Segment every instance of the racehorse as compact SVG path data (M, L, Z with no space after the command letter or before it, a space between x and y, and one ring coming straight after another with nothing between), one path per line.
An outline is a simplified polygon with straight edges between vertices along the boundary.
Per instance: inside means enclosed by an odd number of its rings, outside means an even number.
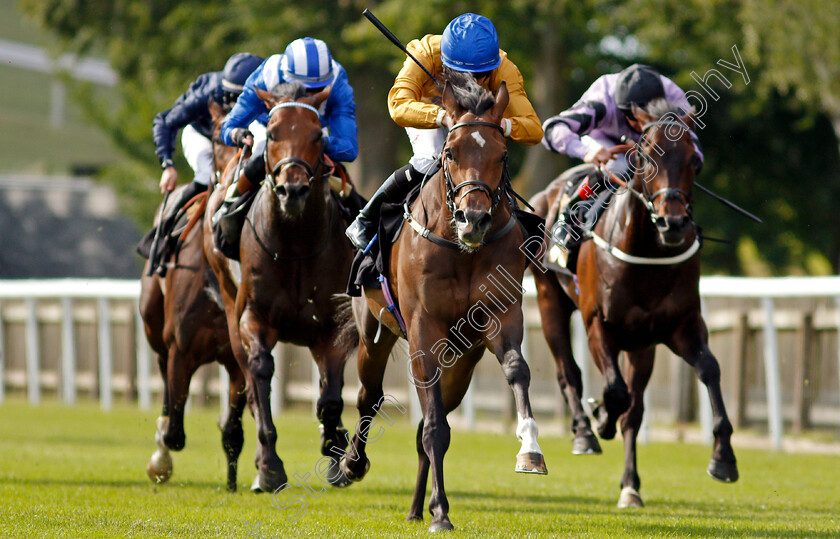
M189 221L179 241L180 248L167 263L172 267L162 279L156 273L148 277L144 269L141 284L140 311L148 341L156 353L164 383L162 412L156 423L156 441L158 448L146 467L149 477L156 482L166 482L172 474L172 462L169 450L180 451L185 446L184 409L192 376L201 365L217 360L226 368L230 380L227 418L223 427L222 443L228 463L227 488L232 491L236 489L237 461L243 445L242 414L245 405L244 376L231 350L224 312L221 307L214 276L206 260L203 250L203 229L200 223L208 193L203 193L195 197L191 209L186 212ZM219 144L213 137L216 170L222 170L237 149ZM210 109L218 135L226 111L218 104L210 103ZM158 220L165 210L162 206L158 213Z
M495 354L514 393L519 420L516 432L522 442L515 471L546 474L545 462L537 441L537 424L533 418L528 395L530 371L522 355L523 322L521 280L528 262L520 248L526 235L514 216L507 167L507 149L499 124L510 99L504 82L494 96L470 78L446 83L442 97L449 129L442 155L442 168L425 182L412 206L405 205L406 224L386 257L390 265L381 288L364 287L364 296L353 300L353 310L360 336L357 365L361 383L357 406L361 418L373 418L383 396L382 383L388 356L399 335L407 336L410 354L408 370L419 396L423 414L417 430L416 447L419 459L417 483L407 520L422 520L427 481L430 469L433 483L428 508L433 517L429 531L451 530L448 499L444 490L443 458L451 440L447 415L460 404L486 346ZM370 425L361 420L341 465L343 472L352 480L361 480L371 466L365 452ZM507 290L488 288L496 282L506 282ZM394 315L382 313L397 304Z
M636 464L636 439L644 411L643 394L653 369L655 344L665 344L694 368L698 378L707 386L713 410L715 445L707 473L724 483L738 480L737 464L730 440L733 429L727 416L721 392L719 364L708 347L708 332L700 310L699 283L700 269L699 230L693 220L691 201L698 157L691 136L693 114L684 115L679 107L660 99L643 110L634 107L633 114L641 121L643 138L629 154L634 176L615 195L593 230L591 240L581 244L576 276L533 268L544 334L557 364L557 376L563 394L573 414L574 453L601 453L581 404L582 376L573 358L570 340L570 318L575 308L581 309L591 352L605 379L602 402L593 410L601 439L612 439L616 433L616 423L619 419L625 446L625 467L618 507L643 506ZM531 200L540 215L546 217L546 228L550 228L556 218L563 175ZM625 373L629 387L622 376L618 361L619 351L626 351ZM602 169L612 181L611 190L624 182Z
M248 401L257 423L258 447L255 463L258 471L251 490L272 492L286 484L287 479L283 463L276 451L277 433L273 422L269 399L271 378L274 372L273 346L279 341L305 346L310 350L320 371L320 397L317 403L317 415L322 424L322 455L331 456L330 448L335 447L340 453L346 446L346 433L341 422L343 374L346 357L356 346L355 329L352 325L349 300L337 301L333 296L343 293L353 256L352 247L344 235L344 221L329 185L330 168L325 163L325 146L318 108L329 96L329 88L310 97L300 84L283 84L270 93L258 89L257 93L270 109L265 153L266 177L249 210L241 236L239 263L225 258L214 245L210 218L221 203L225 189L217 189L211 196L205 217L205 252L220 283L234 352L247 380ZM333 460L326 475L333 486L345 486L350 483L339 471L337 461Z

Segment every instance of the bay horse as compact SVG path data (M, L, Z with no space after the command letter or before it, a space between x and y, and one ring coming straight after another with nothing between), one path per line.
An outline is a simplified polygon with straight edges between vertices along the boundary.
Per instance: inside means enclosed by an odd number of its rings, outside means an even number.
M575 453L601 453L581 403L582 386L581 373L574 360L570 340L570 318L576 307L582 314L592 355L605 380L603 400L593 411L601 439L613 439L619 419L625 447L625 464L618 507L643 506L636 463L636 439L644 411L643 395L653 369L655 344L665 344L694 368L699 379L707 386L714 415L714 449L708 469L710 477L727 483L738 480L736 460L730 441L733 430L725 409L720 386L720 366L708 346L708 331L701 314L699 290L700 265L698 228L693 220L691 204L697 157L690 130L693 125L693 112L686 115L675 105L659 99L645 109L634 108L633 113L642 126L642 139L628 155L633 165L633 175L624 188L618 190L587 241L580 246L576 277L535 267L533 271L544 334L555 360L559 385L571 411ZM540 215L545 217L549 230L556 218L564 175L531 200ZM630 388L622 376L618 360L620 350L626 353L625 372Z
M224 366L229 376L229 405L222 431L222 444L227 460L227 489L236 491L237 462L244 441L241 420L245 404L245 379L230 346L225 315L220 303L215 277L205 258L203 248L203 229L200 223L207 197L206 192L195 197L187 212L191 217L179 241L181 248L166 261L171 267L163 279L156 274L148 276L145 269L141 278L140 312L148 342L158 356L158 362L164 383L162 412L156 423L156 441L158 448L147 465L147 474L157 483L168 481L172 473L172 461L169 451L180 451L185 446L184 411L192 376L200 366L216 360ZM215 127L214 142L214 158L216 170L222 170L235 154L237 149L215 142L227 110L212 101L209 106ZM157 213L157 220L166 211L162 206Z
M349 300L339 301L333 297L343 293L353 256L352 246L344 235L344 223L338 204L330 192L329 180L330 170L325 161L325 145L318 108L328 98L329 88L310 96L301 84L287 83L274 88L272 93L257 89L257 93L270 110L265 151L266 176L248 212L240 243L240 262L227 259L215 246L210 228L212 216L221 203L225 190L219 187L211 196L205 216L205 252L220 283L234 354L246 377L248 401L257 424L258 446L255 462L258 472L251 487L254 492L271 492L288 484L285 468L276 451L277 434L270 409L270 383L275 368L271 350L278 341L309 347L320 373L320 397L317 403L317 416L321 423L321 453L330 460L326 475L332 486L348 485L329 449L334 447L341 451L346 447L346 433L341 422L343 375L346 356L356 347L355 328L352 324Z
M354 298L353 309L360 337L357 361L361 385L357 405L361 418L373 418L383 396L382 382L389 353L400 335L406 336L409 344L408 371L420 400L423 416L417 428L416 445L419 460L416 487L407 519L421 522L428 476L431 469L432 483L429 510L432 515L430 531L454 529L449 517L449 504L444 488L443 458L451 440L447 415L459 405L469 386L475 366L487 347L497 358L515 397L518 418L517 435L522 443L514 471L547 474L529 399L530 370L521 352L523 325L521 281L528 261L520 248L526 236L514 215L507 166L507 149L500 123L510 98L503 82L495 96L478 85L471 76L453 85L453 75L443 88L442 101L449 130L443 151L441 169L428 179L411 207L405 206L406 224L390 250L388 273L381 289L364 287L362 297ZM341 465L346 476L358 482L371 467L365 451L370 424L361 420ZM394 302L399 304L395 316L384 312ZM507 290L487 288L499 282L507 282Z

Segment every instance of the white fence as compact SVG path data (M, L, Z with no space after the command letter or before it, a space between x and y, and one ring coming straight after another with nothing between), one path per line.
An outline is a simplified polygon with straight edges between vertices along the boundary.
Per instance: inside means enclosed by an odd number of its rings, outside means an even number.
M70 405L76 401L78 387L83 384L96 394L103 410L111 409L116 390L135 398L142 409L151 407L154 387L160 388L160 377L151 365L151 352L146 342L138 313L139 282L106 280L49 280L45 281L0 281L0 404L7 386L24 385L29 402L36 404L41 400L43 386L55 387L62 400ZM759 302L761 313L761 367L764 372L764 408L773 448L781 449L784 421L778 329L785 325L775 303L793 298L830 300L832 311L822 310L816 314L822 328L836 332L833 361L837 364L837 394L840 399L840 277L748 279L744 278L704 277L700 285L704 311L709 303L724 298ZM561 415L562 408L552 370L553 365L539 331L539 319L535 308L533 280L526 281L526 335L523 352L532 364L532 400L535 408ZM476 410L510 410L511 400L503 388L503 379L490 363L487 367L481 366L461 408L461 418L468 428L476 427ZM274 406L282 407L282 400L316 399L317 375L312 361L282 361L278 362L278 377L274 381ZM573 321L573 347L583 373L586 395L594 394L593 372L580 317L576 315ZM399 393L409 399L414 417L418 417L417 401L401 366L391 370L391 382L400 384ZM711 413L705 388L699 387L695 392L700 404L697 411L706 438L711 439ZM226 375L220 367L209 392L225 406ZM79 324L86 324L95 336L95 344L82 353L77 337ZM59 365L48 373L42 364L43 346L51 345L59 356ZM739 417L744 416L748 397L744 396L746 384L740 375L735 392ZM4 334L4 329L13 325L22 326L22 346L7 350L6 345L14 340ZM115 374L115 349L131 356L124 362L131 365L120 375ZM11 355L24 355L25 372L7 372ZM80 353L92 364L93 376L83 376L78 370ZM354 399L353 367L349 363L345 399ZM675 375L671 393L675 400L687 386ZM56 326L58 335L44 335L46 324ZM836 406L831 416L840 418L840 406ZM115 338L115 323L121 326L121 334ZM800 395L795 397L795 405L807 400ZM802 413L801 406L795 407L794 415ZM676 360L672 372L682 363ZM751 308L752 318L756 318L755 308ZM275 350L282 357L286 352Z

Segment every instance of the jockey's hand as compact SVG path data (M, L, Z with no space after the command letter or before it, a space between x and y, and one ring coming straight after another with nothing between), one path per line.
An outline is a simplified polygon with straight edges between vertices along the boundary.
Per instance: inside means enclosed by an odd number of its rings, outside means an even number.
M240 147L249 146L253 147L253 136L251 132L247 129L243 128L236 128L231 131L231 139L235 146Z
M164 169L159 183L160 187L161 193L174 190L177 184L178 175L176 170L174 166L170 166Z
M590 149L583 158L584 162L596 165L606 165L613 157L613 156L608 149L599 146L596 148Z

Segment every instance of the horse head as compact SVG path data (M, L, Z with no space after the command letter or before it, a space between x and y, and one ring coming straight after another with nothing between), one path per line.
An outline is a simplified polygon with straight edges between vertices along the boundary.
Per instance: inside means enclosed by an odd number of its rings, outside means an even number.
M635 172L634 185L643 193L657 231L657 240L666 248L683 246L695 231L691 205L694 181L700 158L696 151L691 132L694 121L693 110L685 114L675 105L659 98L644 109L634 106L632 111L643 138L636 147Z
M278 85L271 93L257 89L257 94L270 110L266 134L265 161L267 174L266 179L273 183L273 191L280 203L281 215L294 219L302 215L313 182L328 174L323 159L325 147L318 108L329 96L329 88L313 95L308 95L305 88L297 82Z
M445 86L442 97L442 104L446 111L443 124L450 129L442 152L442 166L446 192L446 204L452 215L452 224L460 243L469 251L480 247L493 221L493 212L504 194L505 186L504 181L507 163L507 151L503 131L500 124L509 101L508 91L503 81L495 96L483 88L470 76L453 85L451 77Z

